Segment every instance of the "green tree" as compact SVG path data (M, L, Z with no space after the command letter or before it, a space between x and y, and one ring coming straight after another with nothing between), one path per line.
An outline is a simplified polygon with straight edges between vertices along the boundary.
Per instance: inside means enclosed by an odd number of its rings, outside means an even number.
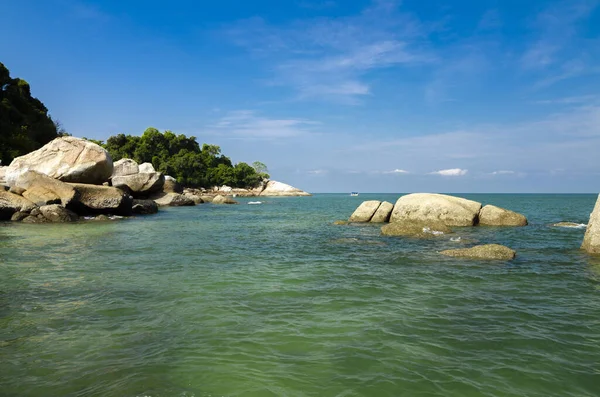
M2 164L7 165L16 157L30 152L39 148L59 136L57 126L48 114L47 108L37 98L32 97L29 84L24 80L17 78L11 78L9 71L4 64L0 62L0 160Z

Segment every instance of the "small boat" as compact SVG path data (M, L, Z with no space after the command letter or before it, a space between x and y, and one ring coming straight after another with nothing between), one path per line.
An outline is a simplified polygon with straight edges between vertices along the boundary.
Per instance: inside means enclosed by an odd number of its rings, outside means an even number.
M360 194L357 192L351 192L350 196L357 196Z

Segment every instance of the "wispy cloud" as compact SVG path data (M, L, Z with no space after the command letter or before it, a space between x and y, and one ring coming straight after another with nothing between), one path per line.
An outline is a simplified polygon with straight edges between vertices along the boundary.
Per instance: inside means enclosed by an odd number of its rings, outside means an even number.
M401 169L393 169L395 170L388 171L384 171L383 174L397 174L395 175L402 174L408 174L409 172L405 170Z
M317 169L315 170L309 170L308 173L314 175L321 175L326 174L329 172L326 170L321 169Z
M238 45L267 60L272 64L272 84L292 87L300 98L320 98L356 102L357 98L371 93L367 77L370 71L389 67L417 65L430 62L435 58L423 43L422 38L426 30L414 16L399 12L395 1L379 1L357 15L333 18L318 18L298 21L284 26L274 26L259 18L240 21L225 32Z
M431 174L434 174L444 176L463 176L467 174L469 170L459 168L456 168L452 169L447 169L431 172Z
M219 120L214 125L209 126L209 130L216 134L231 136L235 138L252 139L273 139L294 137L313 133L315 127L321 123L304 119L276 119L264 117L257 114L251 110L240 110L230 112Z
M511 175L515 174L515 171L509 170L497 170L499 171L494 171L489 174L491 175Z

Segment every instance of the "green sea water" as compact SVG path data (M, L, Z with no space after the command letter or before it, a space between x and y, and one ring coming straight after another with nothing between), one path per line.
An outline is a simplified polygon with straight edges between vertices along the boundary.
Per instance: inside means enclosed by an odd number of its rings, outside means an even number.
M302 198L261 198L263 205L247 205L253 199L240 199L240 206L203 205L183 208L168 208L156 215L116 221L52 225L0 224L0 396L149 396L153 397L288 396L527 396L596 397L600 395L600 258L588 256L579 249L585 229L551 227L555 221L587 223L596 195L461 195L521 212L529 217L530 225L523 228L470 227L436 239L420 240L382 237L377 226L333 226L332 221L347 218L362 200L377 199L395 202L399 194L324 195ZM438 250L467 246L477 243L500 243L515 249L519 255L512 262L483 262L443 257Z

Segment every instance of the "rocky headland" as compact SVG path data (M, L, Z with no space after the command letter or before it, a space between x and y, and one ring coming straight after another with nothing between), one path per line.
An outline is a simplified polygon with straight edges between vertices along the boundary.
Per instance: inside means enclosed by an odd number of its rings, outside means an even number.
M80 217L106 219L108 215L125 216L157 213L159 206L192 206L206 202L218 204L237 204L231 197L266 196L309 196L310 194L280 182L267 180L255 189L233 189L227 186L204 189L186 189L173 178L156 171L150 163L138 164L130 159L122 159L113 163L111 156L104 148L88 140L71 137L61 137L50 142L38 150L14 159L9 166L0 167L0 220L22 221L28 223L64 222L77 221Z

